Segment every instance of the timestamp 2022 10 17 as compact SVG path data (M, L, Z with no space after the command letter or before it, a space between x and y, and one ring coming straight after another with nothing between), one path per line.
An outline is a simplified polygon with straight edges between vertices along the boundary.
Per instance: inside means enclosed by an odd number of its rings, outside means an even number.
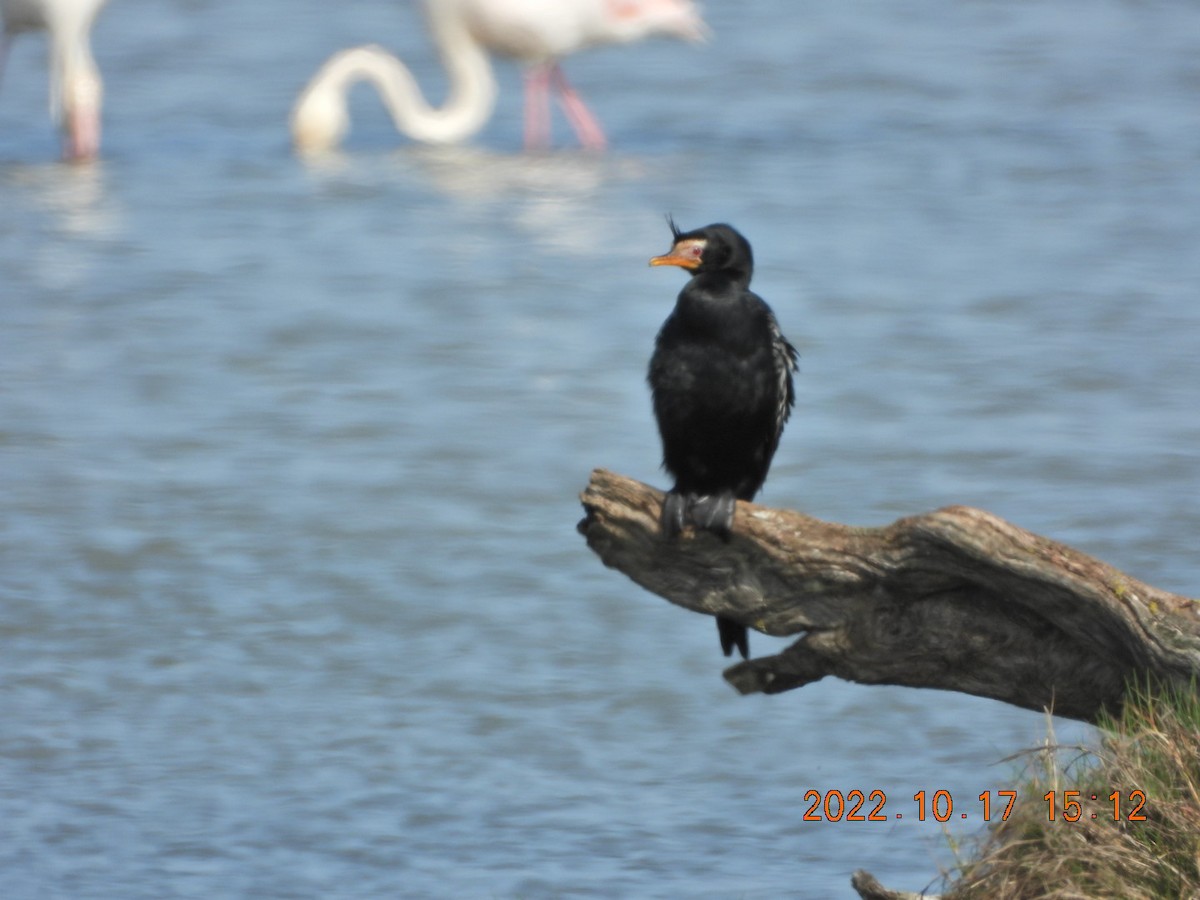
M1021 800L1016 790L984 791L967 803L956 805L953 795L947 790L917 791L908 802L892 803L884 790L863 791L856 789L843 792L837 789L822 791L810 789L804 795L806 806L803 821L852 822L880 822L912 818L922 822L929 819L944 823L952 819L1007 820ZM1082 820L1125 822L1146 822L1146 793L1139 789L1124 791L1114 790L1107 794L1062 789L1048 791L1040 798L1049 821L1078 822Z

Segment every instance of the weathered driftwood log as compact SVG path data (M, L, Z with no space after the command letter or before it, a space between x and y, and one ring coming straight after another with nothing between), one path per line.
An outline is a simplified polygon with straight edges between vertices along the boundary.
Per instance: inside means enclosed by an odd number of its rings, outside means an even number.
M947 689L997 699L1026 708L1094 722L1101 710L1118 711L1130 676L1150 677L1170 685L1187 686L1200 672L1200 602L1150 587L1077 550L1028 532L982 510L957 506L904 518L884 527L858 528L824 522L799 513L739 502L729 543L704 532L686 532L676 541L662 539L659 526L662 492L606 470L596 470L581 498L587 515L578 528L604 563L671 602L697 612L727 617L771 636L803 635L783 652L742 662L726 670L724 677L742 693L780 693L832 675L855 682Z

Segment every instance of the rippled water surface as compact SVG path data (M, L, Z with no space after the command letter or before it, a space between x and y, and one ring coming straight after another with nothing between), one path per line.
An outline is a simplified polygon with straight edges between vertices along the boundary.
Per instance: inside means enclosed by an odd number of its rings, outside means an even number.
M643 372L655 332L681 284L678 273L645 266L668 242L666 211L687 228L726 219L748 234L760 263L755 283L803 354L798 407L762 499L836 521L873 525L949 503L972 503L1088 551L1157 586L1195 594L1200 487L1200 10L1186 2L710 2L714 41L702 48L660 42L591 52L569 62L568 71L608 127L613 150L601 159L572 150L522 155L519 74L505 65L497 117L470 146L436 151L398 141L376 99L360 89L346 152L314 162L290 154L285 124L290 99L328 52L373 39L401 53L435 97L445 83L414 8L405 4L114 0L94 32L107 90L105 155L97 165L61 166L44 107L44 44L30 37L16 43L0 94L0 862L7 897L850 897L849 874L864 866L893 888L922 889L954 860L937 822L804 823L806 790L885 790L891 811L908 812L914 792L946 789L973 814L979 792L1011 786L1009 755L1045 739L1044 717L961 695L824 682L782 696L739 698L724 683L714 627L603 568L575 532L579 493L596 465L665 485ZM1086 728L1056 721L1060 741L1088 739ZM785 641L752 634L752 651L768 653ZM978 815L951 828L957 838L980 833Z

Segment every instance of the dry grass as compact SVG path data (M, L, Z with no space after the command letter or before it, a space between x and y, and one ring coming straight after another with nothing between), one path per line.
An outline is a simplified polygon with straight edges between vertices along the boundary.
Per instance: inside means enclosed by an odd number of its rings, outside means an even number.
M1166 694L1135 690L1120 719L1102 724L1105 733L1099 749L1076 748L1069 755L1054 745L1052 732L1045 747L1031 753L1019 798L1008 820L997 825L984 840L975 860L959 863L960 876L944 895L947 900L1054 898L1058 900L1162 900L1166 898L1200 898L1200 698L1195 692ZM1076 796L1082 802L1082 816L1075 822L1063 820L1064 800ZM1144 821L1130 820L1136 804L1135 790L1145 793ZM1120 820L1113 820L1114 806L1108 795L1120 791ZM1055 820L1051 822L1045 793L1055 791ZM1064 795L1064 791L1079 791L1079 795Z

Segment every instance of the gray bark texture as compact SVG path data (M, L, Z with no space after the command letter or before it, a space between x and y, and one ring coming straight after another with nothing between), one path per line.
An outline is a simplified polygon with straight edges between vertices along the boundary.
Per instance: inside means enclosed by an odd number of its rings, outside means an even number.
M903 518L883 527L860 528L824 522L797 512L738 502L731 540L688 530L676 540L664 540L659 524L663 492L618 474L598 468L581 497L586 514L577 528L600 559L649 591L694 612L727 617L768 635L800 637L782 652L739 662L723 675L740 693L782 693L831 675L862 684L889 684L959 691L1093 723L1103 711L1118 712L1131 677L1186 689L1200 672L1200 602L1151 587L1075 549L1024 530L983 510L958 505Z

